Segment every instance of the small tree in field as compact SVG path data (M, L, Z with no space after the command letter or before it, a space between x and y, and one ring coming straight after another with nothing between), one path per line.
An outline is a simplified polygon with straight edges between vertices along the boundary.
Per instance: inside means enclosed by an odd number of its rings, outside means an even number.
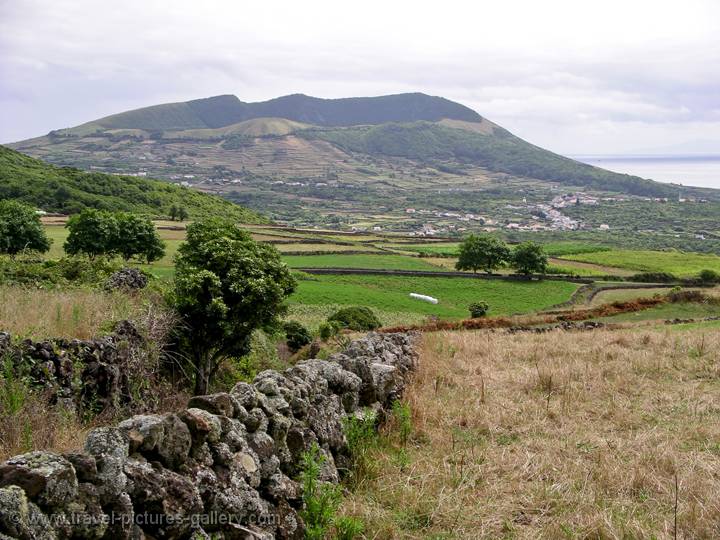
M460 246L459 258L456 264L456 270L471 270L475 272L482 270L489 273L501 266L510 259L510 252L505 243L498 239L487 235L480 236L471 234L464 239Z
M274 323L284 310L283 301L295 290L296 282L274 247L253 241L249 234L240 230L234 223L218 218L213 218L188 225L186 242L179 248L176 264L174 304L185 323L186 329L181 341L193 364L196 394L204 394L223 361L228 358L243 356L249 352L251 335L255 329Z
M189 216L188 212L184 206L180 206L178 209L177 218L178 216L179 221L183 222L183 221L187 220Z
M489 310L489 304L484 301L480 301L470 304L468 308L470 312L471 318L481 318L485 316Z
M548 262L548 258L542 246L533 242L525 242L516 246L513 251L512 258L512 262L517 272L525 275L538 274L544 274L547 270Z
M115 245L112 251L118 253L127 261L133 257L142 257L148 264L163 257L165 253L165 244L160 238L152 221L148 218L129 213L116 213L117 227L117 236L115 240Z
M178 217L178 209L177 205L174 204L170 207L169 211L169 215L172 221L175 221Z
M112 255L117 246L119 234L117 217L113 213L95 209L85 209L80 213L71 217L65 227L69 229L69 234L64 246L65 251L71 255L84 254L93 259L100 255Z
M32 207L10 200L0 201L0 253L9 254L12 258L23 250L36 251L43 253L48 251L50 247L50 241L45 233L38 215Z

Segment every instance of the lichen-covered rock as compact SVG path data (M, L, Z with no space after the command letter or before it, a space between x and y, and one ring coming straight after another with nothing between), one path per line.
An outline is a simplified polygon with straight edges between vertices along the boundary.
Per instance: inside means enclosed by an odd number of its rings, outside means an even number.
M179 417L188 427L192 437L193 445L200 445L207 441L211 443L218 442L222 433L222 429L220 421L218 417L204 410L195 408L191 408L180 413Z
M159 461L168 468L175 469L181 466L188 458L192 443L190 431L187 425L176 414L166 415L137 415L120 423L118 427L125 435L129 443L129 454L138 453L149 459L154 459Z
M48 452L39 451L21 455L10 459L0 467L0 486L16 485L22 488L28 496L35 500L42 506L49 509L62 508L77 495L78 484L74 469L71 463L61 455Z
M39 540L55 540L57 536L49 520L34 503L29 501L25 492L20 486L10 486L0 489L0 532L4 533L12 538Z
M177 516L194 516L202 513L203 507L198 490L190 479L160 466L130 458L125 464L124 471L128 479L128 493L138 514L141 508L143 514L154 517L139 524L144 533L156 537L172 539L183 537L191 531L191 520L176 519Z
M85 444L85 451L95 458L97 469L97 478L95 483L98 487L98 493L101 501L106 504L115 504L120 498L121 494L125 491L126 479L123 469L124 464L128 456L129 450L128 440L119 428L104 427L92 430L87 436Z
M257 389L253 386L245 382L238 382L230 392L232 396L236 398L243 407L248 411L256 407L257 403Z
M192 397L186 409L176 414L149 414L133 416L114 427L97 428L88 434L84 452L60 455L42 451L15 457L0 466L0 540L15 539L186 539L304 538L304 525L297 512L301 504L301 488L297 481L305 452L317 445L323 458L321 481L339 482L339 469L350 466L344 423L346 418L372 408L378 417L399 395L417 359L410 336L371 334L351 344L345 352L333 355L326 361L311 358L283 372L265 371L256 376L254 384L237 383L231 392ZM134 327L119 328L116 337L87 346L87 342L67 342L65 349L50 343L27 345L43 367L52 372L55 381L76 377L67 359L82 357L85 369L94 369L99 378L90 385L94 391L110 391L102 385L122 386L117 360L127 354L121 343L135 341ZM196 521L198 517L212 518L207 523Z
M221 415L232 418L237 416L241 405L238 400L228 393L219 393L205 396L195 396L191 398L188 404L188 408L194 408L201 409L216 415Z

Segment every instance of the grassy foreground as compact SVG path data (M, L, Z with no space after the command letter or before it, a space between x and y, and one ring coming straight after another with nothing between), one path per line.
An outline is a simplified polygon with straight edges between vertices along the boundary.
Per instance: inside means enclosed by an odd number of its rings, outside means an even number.
M720 519L720 482L716 473L720 465L719 381L717 359L720 352L720 334L699 330L681 333L666 330L638 332L612 331L513 335L483 332L425 334L418 373L404 396L413 411L413 433L403 449L380 447L371 455L375 473L367 475L345 502L343 512L364 519L367 538L717 538Z

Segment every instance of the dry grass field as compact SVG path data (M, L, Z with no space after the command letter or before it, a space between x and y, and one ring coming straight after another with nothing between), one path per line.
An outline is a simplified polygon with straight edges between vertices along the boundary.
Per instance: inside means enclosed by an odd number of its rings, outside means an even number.
M41 339L48 338L89 339L111 330L108 326L123 319L142 317L144 309L153 309L146 305L140 296L133 296L120 293L110 293L87 289L50 290L36 289L22 287L0 286L0 329L17 336Z
M443 332L424 335L419 370L404 396L412 411L413 433L406 444L384 444L371 455L373 470L346 499L343 511L366 521L365 538L521 538L525 539L720 538L720 334L706 329L687 332L652 330L565 332L513 335L500 332Z

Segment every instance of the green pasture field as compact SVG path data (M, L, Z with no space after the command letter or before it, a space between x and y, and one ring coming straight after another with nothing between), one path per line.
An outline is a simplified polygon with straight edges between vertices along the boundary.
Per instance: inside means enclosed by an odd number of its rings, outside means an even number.
M608 317L597 318L598 321L612 323L649 321L660 320L702 318L707 317L720 316L720 305L716 304L686 303L665 303L653 308L636 312L626 313Z
M639 272L668 272L680 276L690 276L697 275L702 269L710 269L720 272L720 257L716 255L671 251L619 250L601 252L567 255L565 259L627 269Z
M397 244L387 244L384 246L394 250L421 253L427 253L443 255L458 255L459 246L458 242L443 243L439 243Z
M400 255L350 254L339 254L335 255L302 255L284 256L283 260L292 268L347 268L370 269L406 270L433 271L440 271L445 270L420 258Z
M490 315L506 315L533 312L567 301L579 286L573 283L558 281L525 282L439 277L331 275L299 280L298 290L290 297L290 305L298 304L318 306L329 305L336 306L363 305L383 313L406 313L408 318L393 316L393 325L399 321L416 322L418 315L453 319L468 318L468 304L478 301L487 301L490 306ZM410 298L412 292L432 296L438 299L439 303L435 305Z
M596 253L610 250L612 248L598 244L579 241L559 241L555 242L543 243L543 248L549 257L561 257L565 255L573 254Z
M608 290L602 291L595 295L591 303L592 307L613 302L621 302L633 300L641 298L651 298L656 295L665 295L671 291L671 287L644 289L623 289L618 287L616 290Z
M379 250L370 245L362 244L356 244L348 245L344 244L322 243L293 243L289 244L275 244L275 246L281 253L292 252L332 252L355 251L374 253L380 252Z

